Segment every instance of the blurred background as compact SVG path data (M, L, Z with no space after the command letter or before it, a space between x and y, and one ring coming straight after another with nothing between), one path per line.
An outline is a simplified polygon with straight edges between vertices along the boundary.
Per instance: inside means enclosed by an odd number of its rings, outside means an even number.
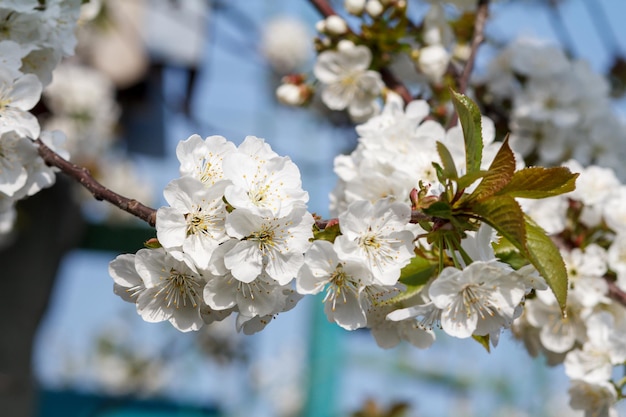
M475 342L442 336L425 352L404 344L387 351L379 349L367 331L346 332L325 320L320 299L304 299L294 310L277 318L262 332L253 336L238 335L231 319L190 334L179 333L167 323L151 324L141 321L133 306L114 296L107 264L120 253L135 253L155 232L145 225L101 203L60 177L58 184L21 204L18 234L2 246L0 257L5 276L0 310L0 415L9 417L214 416L350 416L371 417L430 416L564 416L568 383L561 367L549 368L541 357L533 360L508 332L490 355ZM312 38L319 15L307 0L92 0L84 6L77 55L60 66L37 111L45 128L67 131L74 161L90 168L101 182L123 195L133 197L155 208L164 204L161 193L167 183L178 176L177 143L196 132L203 137L219 134L238 144L249 134L264 138L279 155L289 155L302 171L303 188L311 194L309 210L328 218L328 194L337 180L332 170L334 156L352 151L358 137L345 114L330 113L315 103L308 109L282 107L273 94L284 74L310 71L314 61ZM500 46L520 36L548 39L563 46L572 57L587 59L598 73L618 75L626 53L626 36L621 19L626 15L626 3L620 0L504 0L494 3L487 33L491 43L482 49L476 66L479 73ZM428 2L408 0L410 13L418 20L428 8ZM616 93L615 110L626 118L626 100Z

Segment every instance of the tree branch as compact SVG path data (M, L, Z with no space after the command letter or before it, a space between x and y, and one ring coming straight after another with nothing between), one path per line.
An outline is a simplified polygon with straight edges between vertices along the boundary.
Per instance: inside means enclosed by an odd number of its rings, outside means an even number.
M120 195L105 187L95 180L87 168L81 167L66 160L44 144L39 138L34 141L38 148L38 152L47 165L59 168L64 173L74 179L87 189L96 199L100 201L104 200L137 217L148 223L150 226L154 227L156 220L156 210L142 204L136 200L127 198Z
M474 25L474 31L471 43L470 55L464 67L458 82L459 93L465 94L474 65L478 48L484 40L484 32L489 10L489 0L479 0Z
M622 305L626 307L626 293L619 288L616 283L610 280L606 279L608 286L608 296L615 301Z
M337 14L333 8L329 3L327 0L310 0L310 3L317 9L319 13L326 17Z
M404 84L387 68L383 67L379 71L383 80L388 88L392 90L401 96L406 105L413 100L412 96L410 92Z

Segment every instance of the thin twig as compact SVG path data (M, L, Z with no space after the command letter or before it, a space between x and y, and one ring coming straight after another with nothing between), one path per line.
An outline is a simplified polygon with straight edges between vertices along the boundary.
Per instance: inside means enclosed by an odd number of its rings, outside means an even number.
M474 25L474 30L471 45L470 54L459 79L458 86L458 93L465 94L474 65L478 48L484 40L484 31L489 11L489 0L479 0Z
M136 200L127 198L120 195L107 188L95 180L87 168L76 165L66 160L44 144L39 138L34 141L38 148L38 152L47 165L59 168L62 172L74 179L87 189L98 200L104 200L129 213L143 220L153 227L155 226L156 218L156 210L144 205Z

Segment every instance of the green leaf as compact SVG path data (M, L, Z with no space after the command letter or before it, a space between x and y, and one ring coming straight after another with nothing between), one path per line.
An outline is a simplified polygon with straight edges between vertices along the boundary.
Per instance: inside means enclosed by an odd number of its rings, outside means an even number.
M529 264L529 261L526 256L522 255L518 250L512 250L514 251L502 252L496 252L496 256L500 261L510 265L513 269L517 270L524 266ZM501 239L502 241L506 241L506 239Z
M541 167L529 167L515 172L510 182L503 188L496 193L502 195L506 194L515 197L540 199L555 196L575 190L575 182L578 174L571 173L569 169L564 167L545 168Z
M160 243L157 238L153 237L144 242L144 247L150 249L156 249L162 247Z
M406 290L398 295L384 302L384 304L400 304L411 299L419 293L434 275L436 271L436 265L426 259L419 256L416 256L411 259L411 262L402 269L399 281L406 286Z
M315 227L313 233L314 235L313 240L325 240L333 243L336 237L341 234L339 224L337 223L324 229L320 230Z
M424 213L430 216L448 219L452 217L452 211L451 207L447 202L439 201L432 204L428 207L423 209Z
M443 166L443 173L447 179L458 179L458 174L456 168L456 166L451 154L445 145L437 140L437 151L442 162Z
M459 120L461 124L464 137L466 158L466 167L467 173L472 173L480 170L483 146L481 122L481 115L479 109L475 103L466 96L452 91L452 101L456 110Z
M480 201L492 196L502 189L510 182L514 175L515 169L515 158L513 153L508 144L508 139L505 139L483 179L469 197L464 201Z
M494 196L472 205L470 210L477 215L485 222L497 230L499 234L509 240L523 254L527 254L526 245L526 230L525 226L524 215L518 203L510 196L505 195L503 196Z
M529 259L554 293L563 314L565 312L568 288L568 279L565 265L558 248L542 228L533 222L530 218L526 217L525 225L527 238L527 246Z
M490 339L489 334L483 336L477 335L472 335L472 338L475 340L482 346L486 349L489 354L490 352Z
M477 180L484 177L486 174L487 176L488 171L484 171L480 170L481 171L474 171L476 172L466 174L461 177L456 181L458 186L458 189L464 189L468 187Z
M411 259L409 264L402 268L399 280L402 283L408 286L414 287L419 286L424 286L433 275L436 265L430 261L420 256L416 256Z

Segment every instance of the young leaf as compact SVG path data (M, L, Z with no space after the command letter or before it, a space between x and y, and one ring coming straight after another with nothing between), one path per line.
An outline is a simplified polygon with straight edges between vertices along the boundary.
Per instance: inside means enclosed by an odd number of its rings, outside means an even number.
M324 240L328 241L333 242L337 236L341 234L339 224L337 223L320 230L314 230L313 232L314 236L314 240Z
M514 155L508 144L508 137L502 144L487 172L480 183L469 197L464 201L480 201L492 196L502 189L510 182L514 175L515 169L515 160Z
M537 199L551 197L575 190L575 183L578 173L571 173L568 168L562 167L547 168L539 167L529 167L515 172L510 182L503 188L496 193L499 195L508 195L513 197L530 198Z
M398 280L406 286L406 290L394 297L386 301L385 304L392 304L401 303L408 300L417 295L433 276L436 271L436 265L429 261L419 256L415 256L408 265L403 268L402 267L400 279Z
M443 172L447 179L457 179L458 175L454 161L451 154L444 144L438 141L436 145L438 153L443 165Z
M530 218L526 217L525 224L527 239L527 244L529 259L554 293L563 314L565 313L568 288L568 279L565 265L558 248L542 228L533 222Z
M472 335L472 338L477 341L480 345L484 347L489 354L490 352L490 339L489 334L485 335Z
M432 204L428 207L423 209L424 213L430 216L448 219L452 218L452 211L450 206L447 202L439 201Z
M452 91L452 101L456 110L462 129L465 143L466 163L466 167L467 173L472 173L480 170L483 146L481 120L481 114L476 104L466 96Z
M523 254L527 254L526 245L526 232L524 224L524 215L518 203L511 196L494 196L472 205L470 210L477 215L485 222L497 230L499 234L509 240Z
M465 174L456 181L457 183L458 189L464 189L468 187L476 181L482 178L487 175L488 171L479 170L472 173Z

